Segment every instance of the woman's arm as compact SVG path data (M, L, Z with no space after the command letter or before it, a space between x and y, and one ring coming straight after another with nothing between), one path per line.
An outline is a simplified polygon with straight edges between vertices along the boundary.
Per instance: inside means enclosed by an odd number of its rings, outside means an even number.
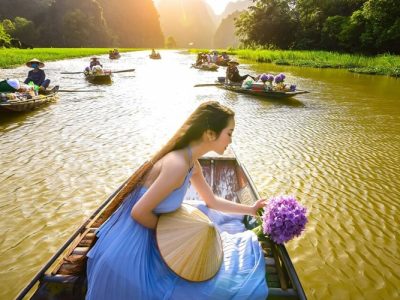
M235 213L242 214L251 215L255 216L258 209L264 207L267 201L263 199L258 200L251 206L237 203L215 196L212 191L210 187L204 178L200 164L197 160L195 164L195 169L191 179L191 182L201 197L205 202L209 208L210 208L228 213Z
M138 201L133 207L131 211L131 217L143 226L153 229L156 227L158 216L152 212L158 205L164 199L175 189L182 185L182 183L188 171L188 165L182 157L175 153L170 153L162 159L163 160L160 173L147 191Z

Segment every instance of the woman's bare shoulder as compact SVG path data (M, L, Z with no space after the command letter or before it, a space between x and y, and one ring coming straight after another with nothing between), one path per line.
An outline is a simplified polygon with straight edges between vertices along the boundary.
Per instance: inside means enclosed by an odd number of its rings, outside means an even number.
M165 168L169 170L181 173L182 172L186 172L188 168L188 162L184 154L184 151L180 150L176 150L170 152L164 156L162 164L162 168Z

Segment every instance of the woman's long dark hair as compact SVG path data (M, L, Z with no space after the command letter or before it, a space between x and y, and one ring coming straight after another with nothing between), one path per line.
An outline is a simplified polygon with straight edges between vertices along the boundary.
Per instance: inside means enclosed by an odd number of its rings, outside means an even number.
M105 221L108 217L122 201L137 185L154 164L168 153L172 151L185 148L193 141L200 139L207 130L213 131L218 137L223 129L227 127L229 120L234 117L234 112L229 108L216 101L209 101L201 104L199 106L189 117L168 142L152 157L150 161L145 162L127 181L120 191L116 195L102 214L99 221L101 222Z

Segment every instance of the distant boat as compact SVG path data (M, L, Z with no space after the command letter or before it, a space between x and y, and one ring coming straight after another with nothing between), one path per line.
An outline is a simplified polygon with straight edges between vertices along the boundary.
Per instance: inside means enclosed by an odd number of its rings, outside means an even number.
M215 63L219 66L228 66L228 64L229 60L221 60L223 61L218 61Z
M97 84L109 84L112 82L111 77L112 74L111 71L108 71L103 74L99 74L91 73L84 72L85 77L90 83Z
M151 54L148 56L152 59L161 59L161 55L158 53L154 54L155 55Z
M213 63L208 64L206 63L207 64L195 65L197 64L192 64L192 67L200 70L211 71L217 71L219 67L217 67L219 66Z
M239 93L247 94L267 98L290 98L297 95L304 94L310 92L303 90L297 90L292 91L284 90L267 90L263 88L261 89L251 89L243 88L241 83L225 83L225 77L218 77L218 79L215 83L216 86L223 89Z
M119 59L121 56L119 53L117 54L109 54L109 59Z
M0 99L0 110L11 112L9 111L20 112L29 111L35 109L48 103L56 101L58 92L58 86L57 86L51 90L47 91L46 90L46 94L42 94L28 98L27 96L14 93L13 94L12 98L8 99Z
M46 299L55 299L62 300L66 299L81 300L85 299L87 278L86 277L86 255L96 241L95 232L110 216L118 207L113 202L114 198L123 185L122 185L99 207L55 254L20 293L16 299L21 300L29 294L33 300ZM204 175L214 193L231 201L251 204L260 198L255 186L245 168L238 160L234 153L228 150L226 155L202 157L199 161L202 167ZM265 279L269 289L268 299L306 299L306 296L288 253L284 245L279 245L269 240L260 241L264 257L266 274ZM191 185L184 198L192 200L200 200L199 196ZM248 230L256 226L254 217L246 217L244 223Z

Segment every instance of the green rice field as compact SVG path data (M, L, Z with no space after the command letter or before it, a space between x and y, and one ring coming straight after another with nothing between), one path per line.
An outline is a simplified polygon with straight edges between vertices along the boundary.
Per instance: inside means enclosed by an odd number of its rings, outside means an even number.
M111 48L44 48L24 49L7 48L3 49L0 49L0 68L10 68L17 67L24 64L33 58L36 58L42 61L54 61L63 59L79 57L83 57L93 55L107 54ZM130 48L118 48L119 52L136 51L142 50L144 49Z

